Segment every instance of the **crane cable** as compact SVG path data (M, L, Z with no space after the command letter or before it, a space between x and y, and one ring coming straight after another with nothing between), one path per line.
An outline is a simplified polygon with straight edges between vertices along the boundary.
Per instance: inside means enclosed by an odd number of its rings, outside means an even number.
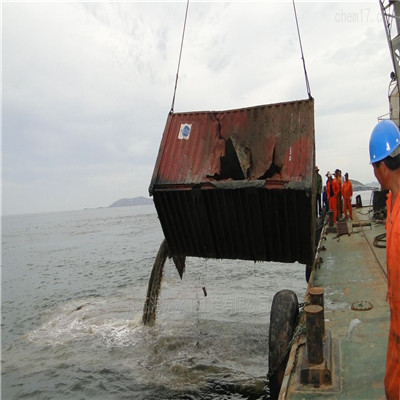
M180 66L182 51L184 38L186 25L188 10L189 4L189 0L187 0L186 11L185 16L183 29L179 57L176 75L176 78L174 91L173 98L171 106L170 114L172 114L174 111L174 107L176 92L177 88L178 78Z
M186 26L189 3L189 0L187 0L185 16L183 29L179 57L177 69L173 98L170 111L171 115L174 111L174 106L178 80L180 65L182 53L184 38ZM312 99L310 86L307 73L302 45L299 27L296 9L294 0L292 0L298 35L300 48L301 52L301 55L305 77L307 91L309 99Z
M306 69L305 60L302 45L299 27L297 16L297 14L294 0L292 0L294 12L296 23L299 41L300 48L301 52L301 57L302 59L306 85L308 96L310 100L312 99L310 86Z

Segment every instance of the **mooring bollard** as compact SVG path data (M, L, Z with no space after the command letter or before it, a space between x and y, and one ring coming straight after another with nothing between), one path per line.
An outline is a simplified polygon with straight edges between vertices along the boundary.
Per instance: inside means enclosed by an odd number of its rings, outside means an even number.
M333 226L333 212L334 211L330 210L328 212L328 226L331 227Z
M324 306L324 288L322 287L313 287L309 289L309 301L311 305L318 305L322 307L322 329L323 337L325 334L325 327Z
M307 336L307 348L308 362L311 364L319 364L323 362L323 322L324 324L323 315L323 308L319 305L309 305L304 308L306 314Z

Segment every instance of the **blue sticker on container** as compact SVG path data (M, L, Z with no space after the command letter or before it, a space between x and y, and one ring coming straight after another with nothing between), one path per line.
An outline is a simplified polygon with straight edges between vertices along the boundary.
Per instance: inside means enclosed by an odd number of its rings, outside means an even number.
M190 135L191 129L192 124L184 123L185 124L181 124L178 136L178 139L183 139L188 140Z

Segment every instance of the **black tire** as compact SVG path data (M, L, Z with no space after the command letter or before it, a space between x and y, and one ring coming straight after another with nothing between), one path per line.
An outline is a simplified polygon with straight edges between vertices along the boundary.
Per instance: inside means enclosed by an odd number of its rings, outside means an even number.
M278 398L290 350L288 347L292 339L297 323L299 312L297 294L290 290L283 290L276 293L273 299L271 308L269 334L269 373L268 371L269 380L270 398L273 400Z

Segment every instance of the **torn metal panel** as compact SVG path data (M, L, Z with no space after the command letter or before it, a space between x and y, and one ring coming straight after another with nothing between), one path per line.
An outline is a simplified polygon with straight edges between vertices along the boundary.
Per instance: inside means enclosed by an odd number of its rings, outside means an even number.
M262 260L311 263L314 252L314 117L312 99L218 112L200 112L169 114L149 190L154 200L171 255Z

